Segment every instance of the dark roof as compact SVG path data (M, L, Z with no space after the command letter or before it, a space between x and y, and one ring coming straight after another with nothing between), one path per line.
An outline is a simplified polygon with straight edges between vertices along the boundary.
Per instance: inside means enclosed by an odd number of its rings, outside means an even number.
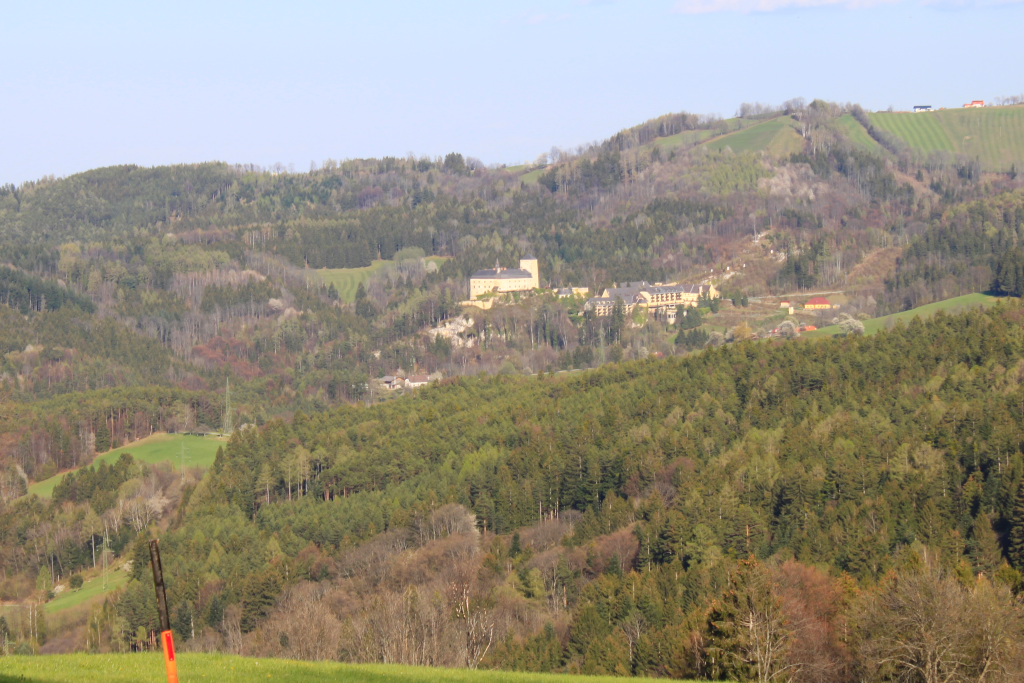
M701 285L684 285L658 286L647 287L643 289L652 294L676 293L677 292L702 294L703 290Z
M494 269L485 269L477 271L471 275L471 278L504 279L528 279L533 277L532 273L524 269L513 268L503 269L498 270Z

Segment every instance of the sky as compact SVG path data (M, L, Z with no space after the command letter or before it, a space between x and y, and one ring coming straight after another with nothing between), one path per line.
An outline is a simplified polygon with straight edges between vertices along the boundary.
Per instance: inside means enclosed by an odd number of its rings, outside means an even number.
M486 2L259 2L48 2L42 0L5 7L0 25L0 184L25 182L48 175L65 176L97 167L128 163L146 166L218 160L269 166L279 162L300 172L327 159L414 155L435 157L455 150L489 164L523 164L556 146L567 148L605 138L626 127L666 113L682 111L731 116L742 102L779 103L795 96L858 103L870 110L929 104L937 107L1024 93L1020 30L1024 23L1024 0L652 0L648 2L561 0Z

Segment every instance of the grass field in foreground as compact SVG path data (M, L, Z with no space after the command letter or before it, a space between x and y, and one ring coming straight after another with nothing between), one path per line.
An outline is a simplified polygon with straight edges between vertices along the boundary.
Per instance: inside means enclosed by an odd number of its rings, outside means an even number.
M927 113L883 112L869 114L873 124L902 138L913 148L923 151L943 150L979 158L985 171L1006 172L1015 163L1019 171L1024 163L1024 106L949 109Z
M374 260L370 266L358 268L337 268L333 269L325 268L316 270L317 275L327 284L334 284L342 301L352 303L355 299L355 295L360 283L365 283L372 274L388 265L394 264L389 260ZM427 261L432 261L440 265L446 258L431 256L426 258Z
M389 665L363 665L270 659L256 659L216 654L196 654L180 653L177 658L179 682L184 683L254 683L261 680L288 683L500 683L610 683L623 678L456 669L446 669ZM141 654L95 655L86 654L0 657L0 683L153 683L166 680L162 656L158 653Z
M225 443L226 439L175 434L158 433L130 444L97 456L92 464L97 465L101 462L112 464L125 452L129 453L137 460L152 464L164 461L172 461L177 468L179 463L182 443L185 449L185 466L209 468L213 463L217 448ZM50 498L55 485L67 474L62 473L29 486L28 493Z
M79 605L91 599L112 591L128 582L128 574L122 570L115 571L108 568L108 572L105 587L102 577L98 576L84 582L82 588L76 591L72 590L66 590L59 596L44 605L44 612L51 614Z
M1000 300L1000 297L979 293L974 293L929 304L907 311L865 321L865 334L873 334L886 327L891 320L894 324L898 319L908 324L913 318L920 316L923 320L942 310L952 314L974 307L990 307ZM831 325L809 332L801 334L807 338L827 337L840 333L839 326Z

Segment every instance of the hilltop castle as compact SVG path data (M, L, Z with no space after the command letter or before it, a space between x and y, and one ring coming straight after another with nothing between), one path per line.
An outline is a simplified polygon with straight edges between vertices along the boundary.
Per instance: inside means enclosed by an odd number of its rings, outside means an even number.
M470 300L477 300L484 294L495 292L499 293L521 291L528 291L539 287L539 268L538 261L535 257L528 255L520 260L520 268L502 268L496 260L495 268L476 271L470 278Z

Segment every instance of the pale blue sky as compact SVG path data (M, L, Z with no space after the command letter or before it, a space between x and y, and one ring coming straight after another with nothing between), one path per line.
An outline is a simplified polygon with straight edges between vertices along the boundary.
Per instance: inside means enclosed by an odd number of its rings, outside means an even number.
M149 165L210 160L267 165L280 162L305 171L312 160L408 154L437 156L455 150L490 163L518 163L549 150L607 137L622 128L674 110L731 115L742 101L778 102L796 96L858 102L871 109L961 105L966 100L1024 93L1021 45L1024 5L1020 2L938 2L867 0L661 0L646 2L557 0L495 3L326 2L18 3L0 13L0 183L17 183L49 174L64 175L119 162Z

